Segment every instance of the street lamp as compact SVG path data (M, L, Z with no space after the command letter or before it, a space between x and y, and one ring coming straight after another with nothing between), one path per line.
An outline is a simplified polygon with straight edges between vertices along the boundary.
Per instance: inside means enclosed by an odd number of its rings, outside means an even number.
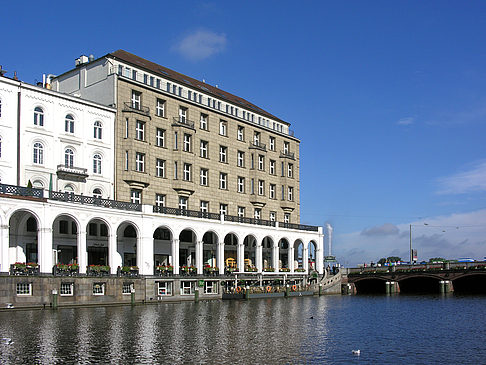
M410 224L410 264L414 263L413 262L413 256L412 239L412 224ZM422 223L426 226L429 224L427 223ZM418 225L413 225L416 226L420 226Z

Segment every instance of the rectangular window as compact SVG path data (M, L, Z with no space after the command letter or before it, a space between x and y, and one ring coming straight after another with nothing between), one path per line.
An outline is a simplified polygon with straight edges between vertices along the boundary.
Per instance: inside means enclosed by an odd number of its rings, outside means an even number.
M174 179L177 180L178 178L178 164L176 160L174 163Z
M222 189L226 190L227 188L227 174L225 173L220 173L220 189Z
M290 178L294 177L293 176L293 164L289 163L288 162L287 175Z
M179 122L185 124L187 121L187 108L183 107L179 107Z
M186 181L191 181L191 172L192 168L191 164L185 163L184 162L183 169L183 179Z
M270 163L269 172L271 175L275 175L275 171L276 163L274 160L270 160Z
M284 146L283 151L284 154L288 154L289 152L289 142L284 142Z
M255 163L255 158L253 152L251 155L251 169L254 169Z
M261 219L261 208L255 208L254 213L254 219Z
M125 120L125 134L124 138L127 139L129 136L129 120L127 117Z
M265 182L263 180L259 180L258 183L258 195L263 195L265 194L265 190L264 188Z
M274 184L270 184L269 187L269 198L271 199L275 199L275 197L276 185Z
M125 71L124 73L125 77L129 78L131 75L131 68L127 67L125 67Z
M269 220L273 222L276 221L276 212L273 212L273 211L269 213Z
M284 213L284 223L290 223L290 213Z
M180 196L179 199L179 209L183 210L187 210L188 208L188 199L189 198Z
M244 193L245 191L245 178L239 176L237 179L237 191L240 193Z
M227 136L227 122L222 120L220 122L220 135L225 136Z
M285 163L283 162L281 162L281 176L284 177L285 175L285 167L284 169Z
M288 199L289 201L293 201L293 187L288 187Z
M194 294L195 282L193 281L181 281L180 284L180 294L183 295L190 295Z
M156 115L160 117L165 117L165 100L159 99L157 99L156 104Z
M200 143L200 157L204 158L208 158L208 142L203 140L201 140Z
M165 160L160 159L156 159L156 176L164 178L165 176Z
M132 74L132 78L133 80L137 80L137 71L135 70L133 70Z
M237 166L240 167L244 167L245 163L244 165L244 152L242 151L237 151Z
M183 150L186 152L191 152L191 135L189 134L184 134L183 146Z
M262 155L258 155L258 169L262 171L263 169L264 171L264 156Z
M125 151L125 170L128 171L129 167L129 151Z
M131 294L133 287L134 289L134 285L133 283L125 282L122 285L122 294L127 295Z
M260 132L254 132L254 144L258 146L260 145L260 134L261 136Z
M32 294L32 284L30 283L17 283L16 286L16 295L23 296L31 296Z
M204 186L208 186L208 169L203 169L203 167L200 171L200 185Z
M178 148L178 133L176 132L174 132L174 150L177 150Z
M166 197L164 194L156 194L155 199L155 205L158 207L165 207Z
M131 105L133 109L140 110L141 108L141 92L140 92L133 90L132 91Z
M172 294L172 292L173 282L158 282L157 284L158 291L158 295L161 296L171 296Z
M245 207L238 206L238 217L242 218L245 217Z
M156 146L161 147L165 147L165 130L160 128L157 128L156 131Z
M141 190L135 189L131 189L130 195L131 193L130 199L131 203L140 204L141 204Z
M251 194L254 194L255 190L254 181L253 177L250 181L250 190Z
M201 201L200 204L200 211L204 213L208 213L209 211L209 202L207 201Z
M275 137L270 136L269 139L269 148L271 151L275 151Z
M226 204L222 204L221 202L220 207L220 214L225 215L229 214L228 213L228 205Z
M227 163L227 147L225 146L220 146L219 157L219 161L223 163Z
M218 281L205 281L204 284L204 294L218 294Z
M144 172L145 154L138 152L136 152L136 171L140 172Z
M240 141L244 141L244 127L242 126L238 126L237 133L237 139Z
M200 118L200 129L204 130L208 130L208 115L206 114L201 113Z
M137 120L136 123L136 139L139 140L144 141L144 134L145 126L145 122L144 122Z
M281 187L281 200L285 200L285 187L283 184Z
M93 287L92 294L95 295L105 295L105 283L93 283Z
M74 283L61 283L59 293L62 296L73 296L73 291Z

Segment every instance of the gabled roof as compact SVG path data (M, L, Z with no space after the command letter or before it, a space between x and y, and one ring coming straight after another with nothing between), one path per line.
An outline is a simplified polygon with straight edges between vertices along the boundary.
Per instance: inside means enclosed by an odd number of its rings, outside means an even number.
M133 65L147 70L164 78L172 80L191 88L195 90L199 90L202 93L208 94L216 98L225 100L237 107L248 109L254 112L288 125L290 124L269 113L244 99L227 92L218 88L205 83L162 66L142 58L123 50L118 50L107 55Z

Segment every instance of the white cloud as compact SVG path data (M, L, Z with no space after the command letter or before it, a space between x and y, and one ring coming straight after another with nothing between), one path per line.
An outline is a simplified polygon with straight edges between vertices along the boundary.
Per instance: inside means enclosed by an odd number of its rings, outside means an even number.
M415 119L414 117L405 117L407 118L402 118L396 123L399 125L410 125L414 123Z
M220 34L207 30L200 29L190 34L185 37L177 44L171 48L186 58L195 61L202 60L221 52L226 48L227 40L225 33Z
M466 193L486 191L486 161L482 161L477 163L476 163L468 170L448 177L440 178L438 181L440 187L438 193L441 194L462 194Z
M335 227L333 241L333 254L337 256L338 260L348 268L366 262L376 261L383 257L398 256L407 262L409 258L410 232L410 224L412 224L412 247L418 251L418 261L426 260L433 257L443 257L449 259L455 259L463 257L469 257L481 260L486 256L486 209L471 212L452 214L447 216L429 217L425 221L404 223L396 226L390 225L398 230L397 234L385 234L363 235L362 232L356 232L343 234L339 233L339 227ZM377 232L388 224L375 227Z
M395 235L399 233L399 229L394 225L390 223L385 223L385 224L367 229L363 230L360 235L371 236L382 236Z

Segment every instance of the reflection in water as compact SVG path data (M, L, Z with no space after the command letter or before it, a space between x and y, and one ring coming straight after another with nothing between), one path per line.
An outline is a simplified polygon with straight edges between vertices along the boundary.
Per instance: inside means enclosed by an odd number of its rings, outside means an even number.
M331 364L380 363L394 363L411 360L418 365L430 363L429 349L433 348L438 357L454 363L464 362L464 356L473 363L481 363L486 353L481 339L486 338L486 331L477 319L486 316L486 298L428 297L346 297L336 296L240 301L203 301L199 303L161 304L132 307L116 307L4 312L0 312L0 337L10 337L15 342L10 345L0 343L0 363L36 363L43 364L66 363L214 363L222 364L247 363L327 363ZM450 351L450 343L461 349L460 355ZM352 356L351 350L361 348L361 357ZM461 321L443 321L461 315Z

